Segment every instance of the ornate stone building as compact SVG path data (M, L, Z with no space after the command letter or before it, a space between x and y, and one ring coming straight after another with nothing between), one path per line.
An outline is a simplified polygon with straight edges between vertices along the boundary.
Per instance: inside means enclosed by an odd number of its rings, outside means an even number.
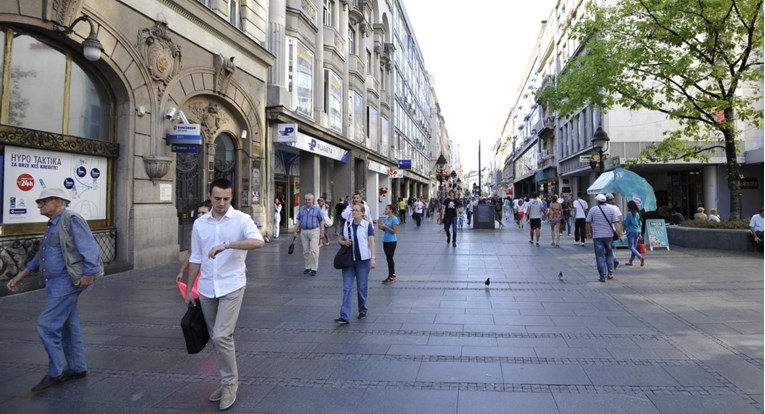
M180 250L186 250L195 207L207 197L207 184L216 177L231 178L235 189L234 207L252 214L258 224L267 223L265 194L273 193L264 177L270 166L265 114L267 72L275 58L264 48L268 16L266 0L159 0L81 1L28 0L0 3L0 79L0 167L3 171L0 231L0 277L13 277L35 251L48 219L39 215L34 202L43 187L61 187L71 191L71 207L87 218L102 248L103 260L111 271L129 267L140 268L177 261ZM202 145L169 144L182 128L175 125L198 124ZM26 289L40 285L40 281L30 277Z

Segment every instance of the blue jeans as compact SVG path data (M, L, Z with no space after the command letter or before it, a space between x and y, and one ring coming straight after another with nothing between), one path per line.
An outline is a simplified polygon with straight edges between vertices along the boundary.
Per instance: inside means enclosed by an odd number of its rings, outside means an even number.
M631 255L628 263L632 263L635 258L642 259L642 256L637 249L637 242L640 236L640 233L628 233L627 235L628 241L628 245L631 252Z
M81 372L87 370L84 347L81 332L79 314L77 306L80 293L82 289L73 285L70 278L66 277L46 279L46 303L38 319L36 329L49 358L47 376L54 377L61 375L64 371L64 366L62 358L62 353L67 363L67 371L74 372Z
M593 242L597 268L601 279L605 279L608 275L613 273L614 269L613 262L614 264L614 259L613 250L611 245L612 241L612 237L606 237L602 238L592 238Z
M571 235L571 230L573 226L573 224L574 218L571 216L568 216L564 217L564 218L567 235Z
M351 310L352 300L351 295L353 288L354 279L356 280L357 292L358 310L360 314L366 314L368 309L366 305L368 286L368 278L370 270L370 260L356 261L353 266L347 267L342 269L343 283L343 298L340 313L340 317L349 321Z

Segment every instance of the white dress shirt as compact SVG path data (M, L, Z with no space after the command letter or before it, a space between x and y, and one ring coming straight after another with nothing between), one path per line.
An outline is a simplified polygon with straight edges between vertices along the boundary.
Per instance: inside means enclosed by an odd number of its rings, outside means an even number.
M250 216L230 206L228 210L220 220L216 220L211 211L197 219L194 223L192 233L192 253L189 261L200 265L201 276L198 286L200 295L210 298L217 298L242 288L246 283L246 270L245 261L247 254L247 250L227 249L221 252L212 260L208 256L210 250L226 242L234 242L247 239L264 240L253 220Z
M346 207L341 215L343 219L347 221L349 220L353 220L352 214L352 210L353 202ZM364 214L363 218L371 223L373 222L370 209L366 201L361 200L365 208Z

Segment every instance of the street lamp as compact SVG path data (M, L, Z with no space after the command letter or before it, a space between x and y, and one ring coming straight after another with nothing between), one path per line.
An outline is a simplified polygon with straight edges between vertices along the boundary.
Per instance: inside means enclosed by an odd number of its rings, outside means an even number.
M449 175L445 168L447 161L441 153L436 162L435 167L435 175L438 182L438 197L441 198L443 189L444 182L448 179Z
M591 141L593 148L597 153L597 157L595 156L591 157L590 166L593 170L599 163L601 175L604 171L604 151L607 149L610 139L608 135L602 128L603 127L598 127L593 136Z
M93 20L89 16L82 15L73 21L70 26L67 27L54 22L56 32L66 35L68 35L72 33L76 24L82 21L84 21L88 23L90 27L90 32L88 37L82 41L83 55L89 61L97 61L101 58L101 54L104 49L98 38Z

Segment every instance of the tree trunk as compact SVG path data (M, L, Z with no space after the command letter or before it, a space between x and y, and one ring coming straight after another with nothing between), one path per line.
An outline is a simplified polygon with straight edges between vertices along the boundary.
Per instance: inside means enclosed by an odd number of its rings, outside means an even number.
M725 149L728 187L730 195L730 220L741 219L741 201L740 178L740 166L738 161L734 134L726 127L723 131L725 142ZM726 118L729 120L733 117L727 118L727 111L726 112Z

